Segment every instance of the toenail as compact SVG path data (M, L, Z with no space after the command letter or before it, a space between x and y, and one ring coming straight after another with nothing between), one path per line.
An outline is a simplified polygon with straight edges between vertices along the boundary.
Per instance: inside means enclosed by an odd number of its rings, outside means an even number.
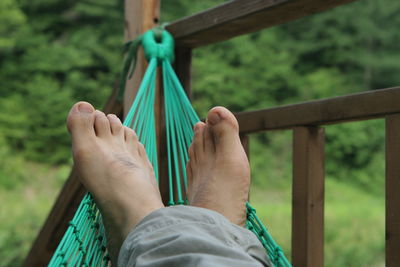
M212 125L213 125L217 124L220 120L221 119L219 114L217 112L213 112L209 114L208 119L207 121Z
M93 107L89 104L85 103L81 103L80 105L79 103L78 109L80 112L85 113L92 113L94 111Z

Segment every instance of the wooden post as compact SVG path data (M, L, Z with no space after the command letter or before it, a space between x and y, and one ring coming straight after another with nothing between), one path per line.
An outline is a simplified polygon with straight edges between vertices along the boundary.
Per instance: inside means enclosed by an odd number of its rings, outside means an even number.
M292 211L292 262L294 267L318 267L323 266L324 226L324 129L317 127L298 127L294 129L293 150L293 188Z
M240 137L241 143L249 160L250 160L250 151L249 142L249 138L247 134L240 134Z
M191 99L191 77L192 55L192 49L190 48L185 47L181 46L177 46L175 49L175 57L174 68L177 75L189 99Z
M157 25L159 18L159 14L160 0L125 0L125 19L124 36L125 42L135 39L139 35ZM127 80L124 97L124 116L127 114L136 94L138 88L140 84L147 66L147 63L143 53L142 49L139 49L139 54L138 54L135 72L131 80Z
M133 39L144 32L156 26L159 20L160 4L160 0L125 0L125 42ZM165 123L163 107L163 96L161 88L161 76L159 72L157 74L155 107L155 114L157 137L157 146L159 153L158 162L164 162L163 158L166 157L166 153L163 148L165 145ZM139 48L135 72L132 79L128 80L126 85L124 97L124 116L127 114L133 102L148 65L143 52L142 48ZM168 190L167 185L162 181L160 184L160 190L165 203ZM159 164L159 171L160 177L166 177L166 165L162 164Z
M400 199L400 114L386 116L386 266L391 267L400 266L400 205L399 207Z
M158 103L160 112L162 116L159 122L159 127L161 130L161 137L159 149L159 171L160 177L164 177L164 179L160 179L159 185L164 204L167 204L169 197L169 192L168 178L168 166L166 144L165 117L163 101ZM179 80L183 87L189 99L191 98L191 71L192 53L192 49L187 47L177 46L175 49L175 60L173 64L174 69L177 75ZM184 187L183 175L181 175L181 189L183 200L186 196L186 190ZM174 187L175 201L177 198L177 191Z
M240 134L240 137L241 143L247 156L250 165L250 153L249 136L246 134ZM249 190L248 195L248 201L250 201L250 196L251 194Z

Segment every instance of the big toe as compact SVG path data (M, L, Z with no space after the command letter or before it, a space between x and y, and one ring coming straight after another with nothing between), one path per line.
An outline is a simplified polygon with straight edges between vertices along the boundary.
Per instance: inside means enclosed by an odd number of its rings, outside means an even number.
M71 109L68 116L67 121L67 127L72 136L74 141L78 140L88 135L94 134L94 118L95 120L94 112L95 110L92 105L86 102L81 101L75 104Z
M228 146L235 145L239 140L239 128L238 123L234 115L227 109L223 107L213 107L209 112L207 116L207 124L209 127L213 138L217 147L220 145L223 146Z

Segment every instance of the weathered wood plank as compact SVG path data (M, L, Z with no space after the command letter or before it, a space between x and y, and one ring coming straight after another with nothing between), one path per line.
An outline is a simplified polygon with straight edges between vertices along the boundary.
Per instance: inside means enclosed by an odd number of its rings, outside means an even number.
M355 0L236 0L225 3L218 6L193 15L178 20L167 26L167 30L173 34L178 44L189 47L197 47L223 41L241 35L257 31L262 29L298 19L299 18L326 10L344 4L354 1Z
M297 127L294 129L293 142L293 178L292 221L292 260L293 266L316 267L323 266L324 228L324 129L317 127Z
M306 125L320 125L351 121L362 120L382 117L386 115L400 112L400 86L395 88L383 89L370 91L349 95L325 99L278 107L246 112L234 113L239 122L241 133L249 133L270 130L283 129Z
M160 4L160 0L125 0L125 25L124 30L125 42L132 40L142 33L156 26L159 20ZM147 62L142 51L141 47L138 52L135 72L131 80L127 80L124 97L124 115L127 114L135 97L143 76L147 67Z
M400 114L386 116L386 266L391 267L400 266L400 205L399 207L400 199Z
M249 136L245 134L241 134L240 137L241 143L249 160L250 160L250 143Z
M189 98L190 99L191 99L192 75L192 49L187 47L179 46L178 45L175 49L175 57L174 68L177 75L185 91Z

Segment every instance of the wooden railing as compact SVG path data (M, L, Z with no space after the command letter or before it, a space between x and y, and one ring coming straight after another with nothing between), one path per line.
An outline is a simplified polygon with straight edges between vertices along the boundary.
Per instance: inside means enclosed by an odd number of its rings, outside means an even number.
M292 262L294 266L323 266L324 228L324 167L325 163L324 150L324 126L330 124L381 118L386 120L386 229L385 233L386 243L386 266L400 266L400 87L377 90L350 95L261 110L239 113L235 114L238 119L242 138L247 140L246 135L251 133L283 129L293 130L293 145L292 222Z
M328 124L377 118L386 118L386 266L400 266L400 198L400 88L393 88L280 107L241 113L236 113L241 129L241 139L245 145L248 141L247 134L278 129L293 129L293 197L292 236L292 261L294 266L323 266L324 192L324 125ZM344 4L355 0L235 0L171 23L167 28L175 37L177 45L175 67L177 73L189 96L191 92L191 61L192 49L198 47L218 42L290 21ZM23 266L45 266L49 261L68 225L85 191L79 182L76 171L72 170L71 175L62 189L46 221L32 247ZM159 20L159 8L160 0L125 0L125 34L126 40L134 38L138 34L151 27ZM125 113L135 94L132 88L136 88L145 65L143 56L138 56L137 72L128 84L124 101ZM158 88L156 109L158 141L162 148L164 128L163 115L162 91ZM123 117L124 113L123 106L115 100L115 90L104 108L104 113L113 113ZM161 182L161 193L166 192L166 188ZM161 165L160 174L165 170L165 166ZM161 150L161 163L165 153Z

